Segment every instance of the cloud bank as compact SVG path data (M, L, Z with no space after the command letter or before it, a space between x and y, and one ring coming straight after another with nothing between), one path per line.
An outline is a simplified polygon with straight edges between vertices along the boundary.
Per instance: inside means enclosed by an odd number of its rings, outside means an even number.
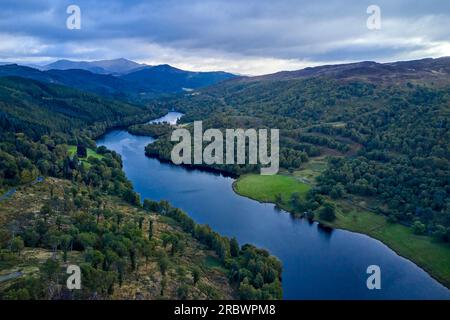
M445 56L450 55L450 2L437 0L421 1L377 1L373 3L354 0L341 1L259 0L236 1L202 0L163 0L146 1L140 0L98 1L76 0L69 1L47 0L38 1L26 0L3 0L0 12L0 61L11 61L26 63L43 63L62 58L77 60L108 59L122 57L150 64L168 63L177 67L193 70L223 70L243 74L261 74L284 70L292 70L315 65L366 60L389 61ZM70 30L66 28L67 8L71 3L81 7L81 30ZM366 25L367 15L366 8L372 4L378 5L381 10L381 30L369 30Z

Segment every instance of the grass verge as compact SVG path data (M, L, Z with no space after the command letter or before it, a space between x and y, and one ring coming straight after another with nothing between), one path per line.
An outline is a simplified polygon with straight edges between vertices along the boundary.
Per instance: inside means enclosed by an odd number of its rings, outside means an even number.
M415 235L410 228L399 224L387 222L385 217L363 209L343 200L334 201L337 209L337 217L332 223L319 221L325 225L368 235L383 242L398 254L414 262L447 287L450 288L450 246L436 241L430 237ZM245 175L236 180L232 187L236 193L261 202L275 202L277 194L281 194L283 201L280 208L293 212L288 200L295 191L303 195L310 189L309 185L302 182L301 171L296 171L293 176L281 175L268 176L254 175ZM310 171L306 171L309 179L314 176Z
M235 191L239 194L262 202L275 202L277 195L281 195L283 202L288 202L292 194L296 192L303 196L305 195L310 188L310 186L302 182L291 176L281 175L264 175L249 174L240 177L233 186Z

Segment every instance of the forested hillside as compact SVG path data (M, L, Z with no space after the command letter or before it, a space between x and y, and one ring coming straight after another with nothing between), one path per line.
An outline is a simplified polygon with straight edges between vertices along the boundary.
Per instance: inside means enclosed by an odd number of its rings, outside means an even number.
M264 251L249 245L240 247L236 240L223 237L212 231L209 227L195 224L186 214L163 201L158 203L146 200L143 207L138 204L131 204L109 195L96 188L74 181L47 178L41 182L18 191L12 198L0 203L1 220L0 235L0 270L2 275L17 277L15 281L0 282L0 299L205 299L281 299L280 273L281 267L279 261ZM82 290L69 291L65 285L66 269L69 264L80 265L83 275Z
M9 270L35 262L25 261L20 256L22 249L59 255L58 264L46 261L38 282L31 277L0 289L2 298L49 298L41 286L59 288L61 278L51 278L48 272L61 271L71 242L69 257L83 264L83 272L92 282L90 288L100 294L93 298L124 297L122 284L147 267L159 270L160 277L150 280L151 296L216 298L220 295L251 299L281 298L281 264L265 251L249 246L240 247L235 240L220 236L207 226L196 225L186 214L165 202L141 201L123 172L120 156L102 147L97 148L93 139L109 128L130 125L131 132L158 137L158 141L146 147L146 154L168 160L173 145L170 141L171 126L165 125L136 125L173 109L186 113L180 121L190 130L192 120L203 120L203 128L280 128L280 165L285 172L293 174L308 161L326 157L328 163L306 195L294 194L290 197L278 194L273 197L284 206L313 217L316 211L320 219L331 220L335 217L333 201L352 201L356 196L376 204L373 211L386 216L388 220L411 227L415 234L432 236L440 242L448 243L450 238L450 82L448 59L433 59L416 62L385 64L363 63L257 77L233 79L211 87L160 100L146 106L131 104L66 87L18 77L0 77L0 192L7 195L1 203L6 219L0 231L1 265ZM35 206L14 211L16 196L26 202L26 192L42 182L43 177L65 185L56 196L48 184L40 200L33 198ZM214 258L219 271L197 270L198 264L183 258L184 249L202 248L201 255ZM213 165L215 169L239 175L258 171L258 166L227 166ZM186 268L177 277L165 276L168 267L181 263ZM208 279L209 289L196 287L196 280L201 274ZM155 229L155 240L150 235L150 220L164 227ZM222 277L228 277L231 285L219 285ZM65 291L58 291L57 298L65 298ZM185 278L187 286L175 286ZM80 298L92 297L87 290Z
M33 138L56 131L68 133L74 130L91 125L96 122L119 123L125 119L142 117L149 109L142 106L129 104L114 100L106 99L96 95L58 85L47 84L37 81L16 77L0 78L0 128L4 131L25 133Z
M42 82L52 84L57 84L113 98L125 100L136 100L139 94L139 89L126 81L112 75L95 73L87 70L77 69L62 70L54 69L43 71L28 67L15 64L0 66L0 77L19 77L36 80Z
M204 119L207 127L230 128L279 128L281 148L280 163L282 167L293 170L310 157L331 155L328 168L318 180L318 185L314 192L333 196L338 198L350 194L381 199L376 211L387 215L391 221L397 221L414 227L415 232L422 234L432 234L445 243L450 240L450 71L448 58L441 58L388 64L366 63L338 66L319 67L296 72L289 72L259 77L232 80L167 103L175 109L186 113L181 122ZM161 139L158 143L148 146L148 154L168 158L170 147L170 141ZM241 167L233 168L223 167L239 174L247 170Z
M73 299L190 298L207 299L230 298L257 299L278 299L282 298L281 279L281 263L267 252L248 245L240 246L236 240L221 236L206 225L197 225L187 214L165 202L142 201L124 174L120 155L103 147L97 147L92 139L114 126L131 124L155 117L167 109L144 107L111 100L65 87L17 77L0 78L0 212L0 299ZM71 262L81 266L83 278L83 290L75 294L65 288L66 268Z
M145 104L155 100L155 99L204 87L229 79L236 78L233 74L222 72L191 72L175 68L168 65L152 66L141 66L137 64L119 63L104 61L104 66L109 65L110 70L124 70L120 73L112 72L108 73L105 69L98 70L90 64L82 63L58 63L54 65L55 69L51 69L44 71L29 67L15 64L0 65L0 77L19 77L31 79L50 84L57 84L127 102Z

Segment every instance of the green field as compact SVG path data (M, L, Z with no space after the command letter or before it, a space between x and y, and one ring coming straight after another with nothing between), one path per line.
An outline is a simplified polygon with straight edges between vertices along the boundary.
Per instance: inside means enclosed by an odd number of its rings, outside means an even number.
M400 255L409 259L424 269L446 286L450 288L450 245L436 242L431 237L415 235L410 228L399 224L387 222L385 217L363 209L345 200L335 201L337 218L332 223L321 222L329 226L365 234L383 242ZM282 208L288 211L292 211L289 204L289 200L293 192L299 192L302 196L310 189L310 185L300 182L306 180L301 177L310 179L314 177L315 173L310 167L303 171L295 171L293 176L281 175L268 176L256 175L243 175L234 183L233 188L239 194L263 202L275 202L276 194L281 194L283 201Z
M90 148L87 148L87 158L92 157L96 158L97 159L102 159L103 157L103 155L99 154L94 150ZM71 157L72 157L76 154L77 146L71 145L69 145L68 148L68 152Z
M80 158L81 163L83 163L84 164L86 169L89 169L91 165L88 159L91 157L95 158L100 160L104 158L104 156L100 154L99 154L94 150L90 148L87 148L87 157L85 158ZM76 154L77 148L77 146L71 145L69 145L68 148L68 152L70 157L72 157Z
M292 176L278 175L261 175L251 174L240 177L233 186L235 191L239 194L262 202L274 202L277 194L280 194L284 202L288 202L292 194L296 192L300 193L301 195L305 195L310 188L310 186L301 182Z

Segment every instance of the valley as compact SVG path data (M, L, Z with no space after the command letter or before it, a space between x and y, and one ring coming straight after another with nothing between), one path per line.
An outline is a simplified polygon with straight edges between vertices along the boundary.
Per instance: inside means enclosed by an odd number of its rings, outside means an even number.
M95 73L90 70L31 70L15 65L0 66L0 153L2 193L15 190L0 201L2 223L0 229L0 297L4 299L184 299L449 299L449 274L448 177L448 117L449 81L448 57L393 64L361 63L313 68L258 77L231 77L221 74L190 74L166 65L135 70L126 75ZM272 176L259 176L260 165L248 164L174 166L170 163L171 133L175 127L194 132L193 122L203 120L203 128L280 129L280 174ZM63 287L66 263L80 264L88 282L86 289L74 296ZM367 267L376 263L383 271L383 291L369 291L365 285ZM138 98L126 92L126 86L144 82L151 96ZM68 82L55 81L55 75L64 73ZM198 86L194 91L183 90L191 87L187 80ZM174 86L164 92L167 80ZM42 176L41 184L31 183Z
M349 299L422 298L426 296L446 297L450 293L447 289L411 262L399 256L385 245L369 237L337 229L330 229L304 219L293 218L287 211L291 209L283 204L279 210L273 204L261 203L238 196L233 190L234 179L214 173L177 166L144 156L143 150L148 143L153 143L154 139L143 136L134 136L125 131L111 131L96 142L120 153L124 161L124 169L137 191L144 197L155 199L167 199L176 206L186 211L196 222L208 224L222 234L236 237L241 242L250 242L267 249L281 260L283 265L283 298L288 299L310 299L317 297L332 299ZM248 183L255 199L263 191L267 200L274 200L278 189L283 194L282 199L287 203L291 192L307 193L308 186L290 177L274 176L263 177L256 175ZM382 261L382 270L390 281L397 279L390 284L386 282L383 292L368 291L365 287L365 269L371 261ZM375 232L370 233L366 230L380 225L381 220L371 220L372 216L358 213L357 224L350 228L348 224L353 218L341 219L333 226L364 233L380 238ZM425 244L431 253L426 260L441 263L438 272L442 272L442 278L447 277L446 264L441 258L449 256L445 246L433 248L427 240ZM262 181L275 182L274 188L261 185L260 189L255 191L255 181ZM420 282L420 290L414 291L408 286L412 278ZM406 254L404 255L415 258L412 254ZM316 283L321 283L321 287L316 287ZM148 182L158 181L157 185ZM391 230L385 229L386 235ZM398 239L393 239L390 246ZM324 286L325 281L331 285Z

